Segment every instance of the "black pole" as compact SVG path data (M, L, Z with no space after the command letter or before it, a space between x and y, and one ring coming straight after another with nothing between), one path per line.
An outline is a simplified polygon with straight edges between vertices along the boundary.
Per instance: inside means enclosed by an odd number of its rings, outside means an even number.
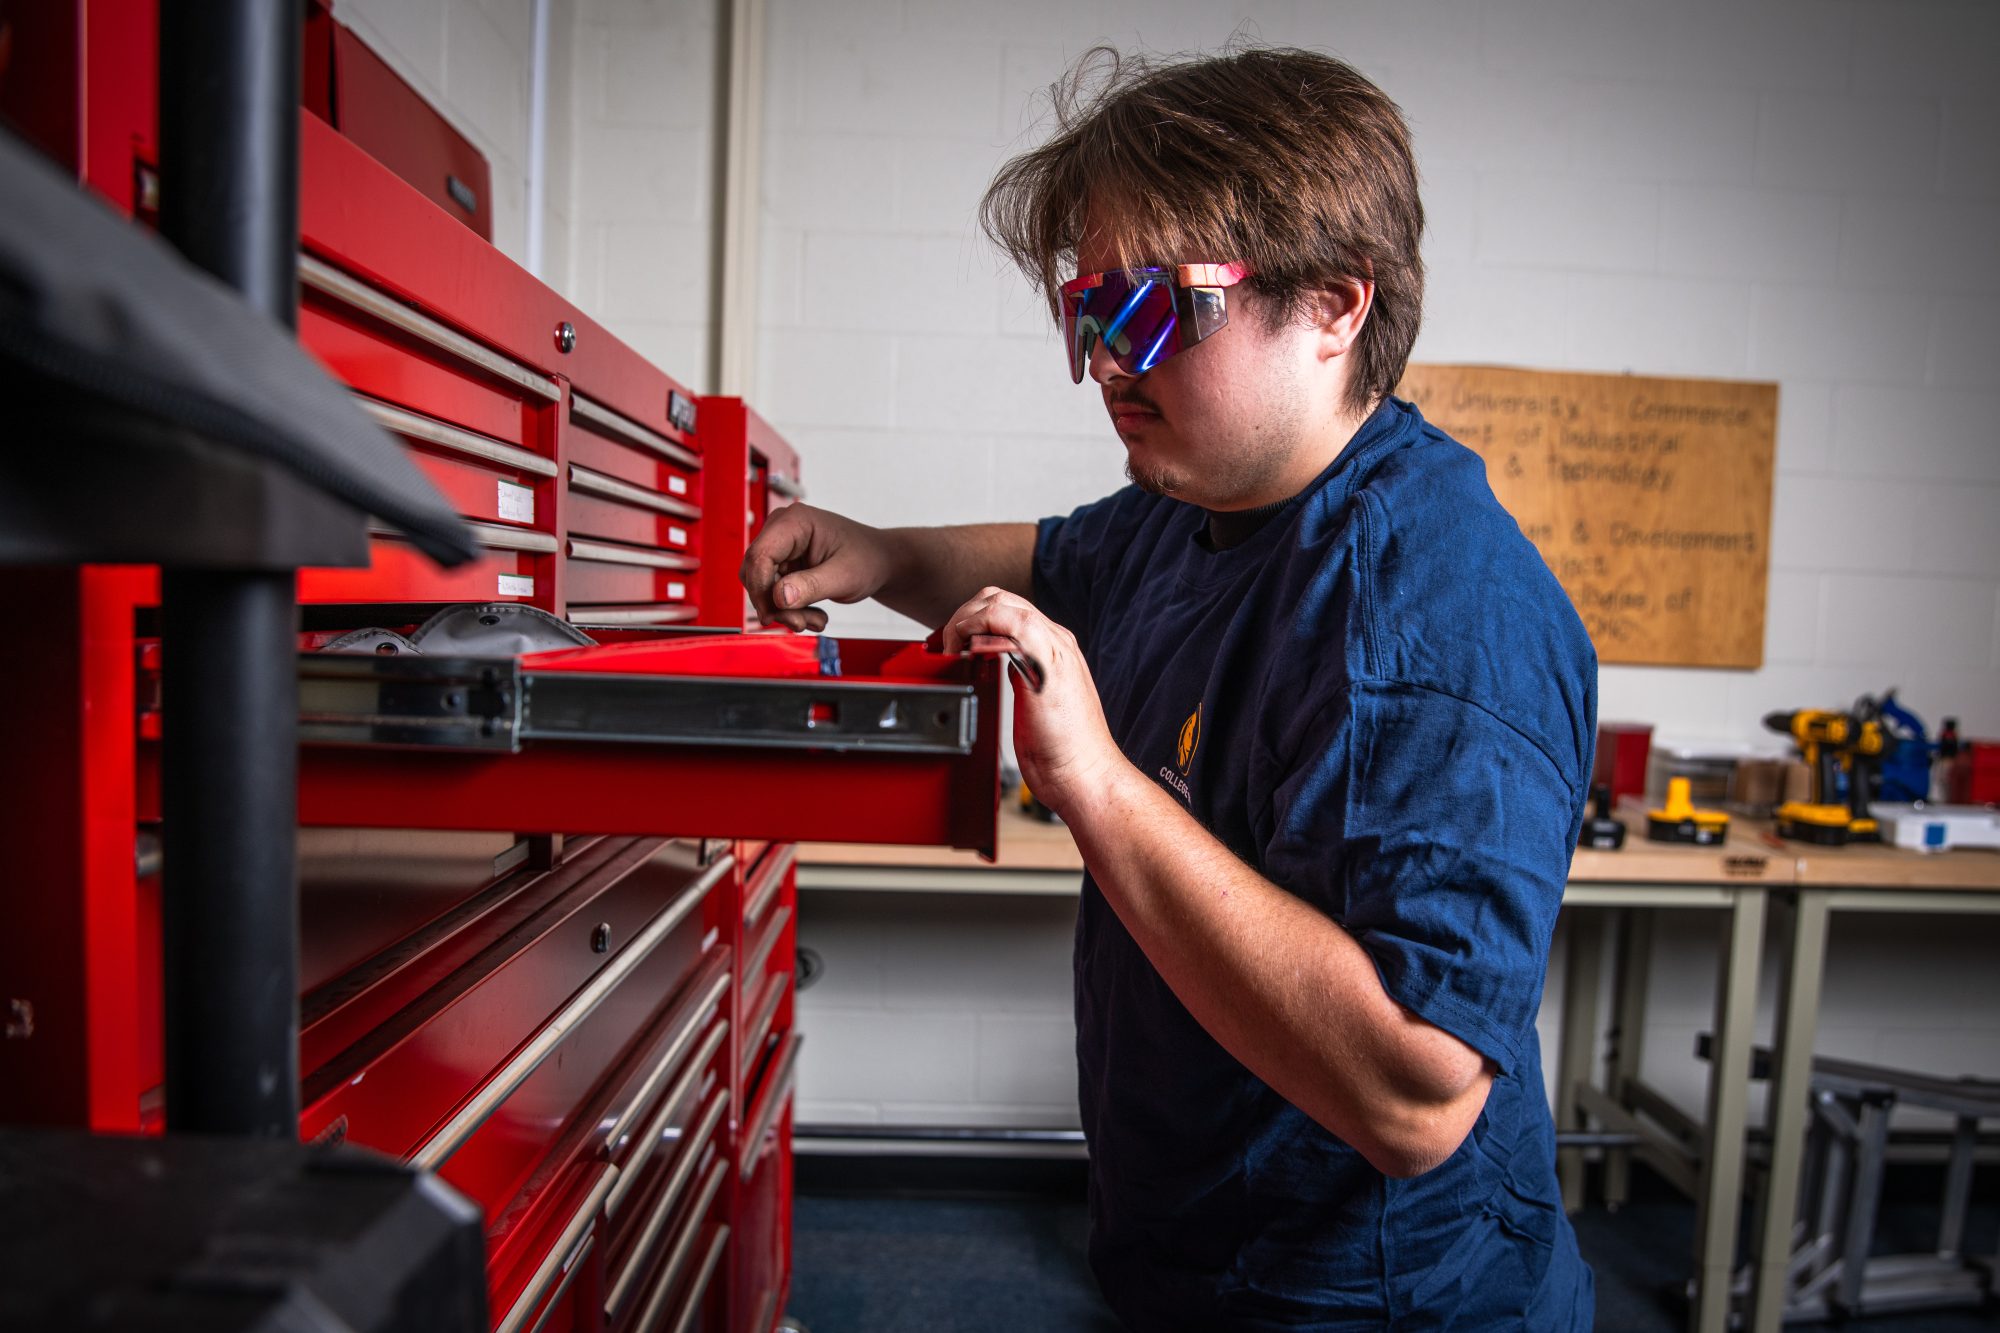
M298 993L296 877L296 609L294 571L167 570L163 577L162 801L166 1115L172 1130L295 1138L298 1124ZM295 328L302 5L296 0L161 0L160 13L161 230L189 259L230 284L286 331Z

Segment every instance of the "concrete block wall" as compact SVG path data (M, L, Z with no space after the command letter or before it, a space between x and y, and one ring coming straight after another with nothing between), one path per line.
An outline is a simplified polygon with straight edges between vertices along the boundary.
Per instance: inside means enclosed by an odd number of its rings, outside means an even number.
M1952 711L1970 733L2000 734L2000 315L2000 107L1989 72L2000 51L2000 10L1986 3L1786 0L1236 0L1021 0L1003 7L960 0L770 0L758 402L803 450L814 502L880 524L1026 519L1063 511L1122 485L1122 455L1094 391L1070 386L1043 309L978 234L974 210L995 166L1037 139L1038 94L1095 41L1159 51L1214 49L1234 35L1335 51L1377 78L1409 113L1426 188L1430 297L1417 359L1777 381L1782 386L1765 667L1752 673L1612 667L1602 673L1603 714L1653 720L1663 741L1762 744L1757 721L1769 708L1837 704L1893 684L1929 721ZM807 893L800 942L824 954L826 978L801 998L803 1119L1073 1124L1074 1105L1043 1100L1069 1076L1068 904ZM1987 922L1839 923L1830 962L1822 1051L2000 1075L2000 1012L1974 995L2000 936ZM1692 1033L1709 1024L1716 946L1710 923L1688 917L1658 927L1646 1075L1692 1111L1701 1105ZM920 627L869 604L834 610L835 633L914 634ZM995 949L1019 969L995 974L981 962ZM1549 994L1561 994L1560 938Z

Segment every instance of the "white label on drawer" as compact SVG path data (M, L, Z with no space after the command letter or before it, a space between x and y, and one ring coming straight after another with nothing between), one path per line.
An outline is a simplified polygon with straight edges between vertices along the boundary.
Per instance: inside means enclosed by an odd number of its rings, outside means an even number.
M501 519L515 522L530 523L534 522L534 493L532 488L501 479L498 484L498 515Z
M668 530L668 537L671 544L685 546L688 540L688 535L685 529L670 526Z
M498 577L498 595L509 597L525 597L532 596L535 590L533 577L514 574L500 573Z
M678 495L686 495L688 488L688 484L686 479L682 477L669 475L668 480L668 488L671 493Z
M686 588L684 583L676 582L670 582L667 586L667 595L669 599L678 600L683 599L686 594Z

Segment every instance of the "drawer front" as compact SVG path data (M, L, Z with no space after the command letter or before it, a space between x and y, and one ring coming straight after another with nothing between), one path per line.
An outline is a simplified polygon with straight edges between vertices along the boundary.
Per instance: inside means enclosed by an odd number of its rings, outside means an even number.
M677 504L701 506L701 490L702 459L695 439L663 424L651 427L606 407L584 393L572 392L567 418L567 456L572 463L596 473L616 478Z
M792 1037L774 1067L772 1079L745 1125L739 1148L740 1164L734 1220L736 1228L730 1326L734 1333L770 1333L785 1303L791 1270L791 1220L793 1173L791 1142L792 1100L799 1038Z
M772 844L744 879L738 1003L738 1093L746 1106L755 1100L774 1051L792 1029L796 935L795 844Z
M433 1167L492 1209L511 1198L523 1174L518 1164L536 1160L581 1095L701 959L707 934L702 927L701 901L731 863L698 870L689 845L638 840L573 886L309 1078L303 1132L313 1136L338 1124L356 1141Z
M729 1228L721 1224L730 1206L731 1157L726 1150L726 1121L708 1141L693 1145L685 1184L676 1193L655 1198L647 1226L653 1237L645 1250L632 1253L622 1273L607 1267L605 1321L611 1330L666 1330L701 1327L684 1321L696 1318L712 1289L729 1285L721 1267Z
M621 503L572 489L566 501L569 530L572 534L635 546L699 556L701 523L697 520Z
M587 543L573 538L569 544L572 554L566 568L568 599L573 605L663 603L694 606L698 593L692 558L632 549L617 548L605 543ZM667 568L656 562L668 562L681 567Z
M550 575L545 554L489 547L482 539L482 557L457 569L443 570L407 542L379 534L370 539L370 564L364 569L312 569L301 571L298 587L299 602L307 604L358 602L409 602L430 603L547 600Z

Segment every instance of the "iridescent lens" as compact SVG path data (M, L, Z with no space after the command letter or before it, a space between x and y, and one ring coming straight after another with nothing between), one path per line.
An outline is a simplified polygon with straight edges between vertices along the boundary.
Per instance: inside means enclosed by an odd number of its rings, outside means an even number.
M1101 340L1120 369L1129 375L1141 375L1182 346L1170 273L1162 269L1105 272L1100 285L1065 296L1064 331L1073 382L1082 382L1094 348Z

